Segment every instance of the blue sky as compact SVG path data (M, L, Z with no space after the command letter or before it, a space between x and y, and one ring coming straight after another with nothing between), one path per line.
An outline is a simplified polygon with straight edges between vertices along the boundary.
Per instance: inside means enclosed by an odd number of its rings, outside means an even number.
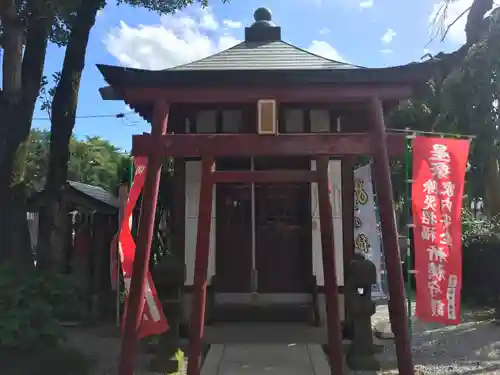
M343 60L355 64L371 67L398 65L420 60L426 52L450 51L458 47L464 40L464 19L454 25L443 43L438 36L429 45L431 29L430 22L439 6L439 0L273 0L252 1L232 0L230 4L222 4L220 0L212 0L210 8L204 9L194 6L174 15L163 16L140 9L114 5L114 0L100 13L91 34L79 99L78 116L111 115L128 111L123 102L102 101L97 90L105 84L95 65L101 63L152 69L161 69L202 58L238 43L243 39L244 28L252 23L254 10L261 5L267 7L273 12L273 21L282 28L282 38L288 42L326 57ZM75 129L76 136L97 135L126 150L130 148L131 136L148 130L149 126L133 113L126 113L125 118L78 118ZM65 49L50 45L46 63L46 76L61 69ZM470 5L473 0L457 0L448 13L448 20L452 20ZM46 113L37 110L34 127L50 128Z

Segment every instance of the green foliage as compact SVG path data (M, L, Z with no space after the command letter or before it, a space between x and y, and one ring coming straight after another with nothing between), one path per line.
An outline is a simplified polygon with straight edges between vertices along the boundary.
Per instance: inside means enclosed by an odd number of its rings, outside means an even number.
M70 139L70 160L68 164L68 179L84 183L100 186L107 190L114 192L118 186L122 177L121 175L124 167L130 160L129 156L118 149L107 141L97 137L86 137L82 142L73 137ZM30 140L28 147L25 174L25 179L27 186L30 191L37 191L42 189L44 185L44 180L47 173L50 141L50 133L45 130L35 129L31 131Z
M0 353L4 350L33 350L45 347L55 347L63 337L63 332L53 314L52 307L39 292L40 286L40 281L38 277L31 275L26 275L20 270L3 266L0 270Z
M464 209L462 217L463 231L463 257L462 261L463 269L463 300L467 303L483 305L494 306L500 297L500 280L498 277L498 266L500 263L500 222L495 219L489 219L485 217L479 219L475 218L473 214Z
M52 307L52 314L58 321L70 321L79 320L84 317L84 302L82 293L69 275L59 274L35 274L33 277L33 287L37 288L36 292Z
M109 142L98 137L92 137L86 136L84 141L79 141L74 138L70 139L70 159L68 167L68 179L102 187L107 190L115 192L120 182L120 176L118 172L123 164L123 160L129 158Z
M55 92L55 87L61 79L61 72L57 72L52 74L52 80L53 86L48 88L49 82L48 77L44 76L42 78L41 88L40 91L39 98L41 102L40 109L48 114L49 118L51 118L52 100L54 96Z
M209 0L117 0L117 4L127 4L131 6L138 7L142 7L148 10L163 14L173 13L178 10L182 9L192 4L197 3L205 7L209 5ZM222 0L223 3L227 3L231 0Z
M485 218L487 217L476 218L472 212L464 209L462 212L462 238L464 246L467 246L475 242L488 240L500 242L500 221L496 218Z
M500 155L498 143L500 136L500 117L498 111L498 103L500 95L500 81L498 73L500 72L500 8L496 8L485 21L486 28L481 28L481 36L477 42L469 47L465 58L461 61L445 76L436 75L428 82L425 90L417 97L402 103L390 115L388 119L389 126L393 128L409 128L422 131L434 131L458 134L466 134L475 135L476 139L471 144L466 190L470 198L487 198L488 185L484 183L488 178L488 164L492 155L498 159Z
M0 267L0 350L15 350L30 351L48 347L56 347L65 336L57 321L78 319L82 316L83 306L79 291L67 276L61 275L45 275L36 270L30 269L29 273L24 270L11 266L5 265Z

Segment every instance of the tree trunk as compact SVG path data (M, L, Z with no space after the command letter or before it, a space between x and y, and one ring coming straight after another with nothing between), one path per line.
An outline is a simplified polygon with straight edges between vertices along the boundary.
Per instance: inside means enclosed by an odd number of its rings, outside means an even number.
M0 254L0 262L15 261L28 266L33 266L29 231L26 218L26 195L24 185L24 173L26 154L26 142L28 142L32 118L39 92L43 73L49 28L50 24L43 18L38 18L38 14L32 13L28 23L24 56L22 52L22 45L24 41L24 28L14 13L15 9L12 3L10 9L2 9L2 19L4 23L4 30L3 91L0 100L0 116L3 120L0 126L0 240L2 247Z
M52 119L50 139L50 154L47 179L44 191L43 203L40 213L40 219L39 236L37 250L37 261L41 268L47 270L55 268L52 240L55 230L55 224L61 192L67 178L69 155L69 144L75 121L80 82L85 63L86 51L90 32L95 22L96 15L102 4L102 0L86 0L79 8L72 25L60 79L56 88L52 104Z
M494 217L500 214L500 171L497 158L496 153L492 151L488 159L486 166L486 181L488 181L485 187L485 211L490 217Z

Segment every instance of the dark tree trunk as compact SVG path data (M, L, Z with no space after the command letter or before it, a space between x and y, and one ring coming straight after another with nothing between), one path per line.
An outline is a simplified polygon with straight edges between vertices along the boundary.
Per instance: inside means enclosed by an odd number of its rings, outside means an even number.
M69 155L69 143L75 122L80 82L85 63L86 51L90 32L95 22L97 11L102 7L102 0L86 0L79 8L72 24L71 32L66 50L61 76L56 89L52 104L52 119L50 141L50 154L47 179L44 191L43 203L40 213L40 222L37 252L37 261L42 269L49 270L55 267L53 250L51 244L55 229L55 222L62 190L67 178Z
M0 240L2 247L0 254L0 262L14 261L29 266L33 266L29 231L26 218L26 193L24 185L24 175L26 156L26 144L29 140L32 118L41 85L46 52L49 26L45 19L38 19L36 15L32 14L26 36L26 43L24 56L16 60L14 56L19 56L14 40L19 41L19 30L13 30L12 44L10 48L17 50L8 61L10 65L19 64L11 69L4 69L4 79L11 76L6 73L10 70L15 77L20 73L19 81L10 77L11 85L20 84L19 91L4 91L0 100L0 116L2 120L0 128Z
M474 0L467 15L467 20L465 28L466 38L466 43L457 50L450 53L445 53L441 52L435 56L442 60L440 75L445 78L466 56L471 46L480 41L487 29L488 19L484 17L486 13L493 9L494 1L492 0Z

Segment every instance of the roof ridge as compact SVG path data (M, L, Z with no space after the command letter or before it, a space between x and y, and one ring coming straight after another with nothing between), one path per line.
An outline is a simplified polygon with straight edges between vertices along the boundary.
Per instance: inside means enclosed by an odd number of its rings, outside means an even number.
M173 70L199 62L212 58L221 54L225 52L233 49L239 46L244 43L245 43L245 41L241 41L241 42L233 46L220 51L216 53L197 60L192 61L182 64L172 67L165 69L164 70L164 71Z
M86 186L93 188L102 190L103 191L111 194L109 191L100 186L96 185L94 185L78 181L71 180L67 180L68 183L73 184L78 184Z
M283 40L281 40L281 42L295 49L310 55L320 58L324 60L342 65L350 66L363 69L366 67L345 62L343 62L331 59L325 57L311 52L307 50L292 44Z

